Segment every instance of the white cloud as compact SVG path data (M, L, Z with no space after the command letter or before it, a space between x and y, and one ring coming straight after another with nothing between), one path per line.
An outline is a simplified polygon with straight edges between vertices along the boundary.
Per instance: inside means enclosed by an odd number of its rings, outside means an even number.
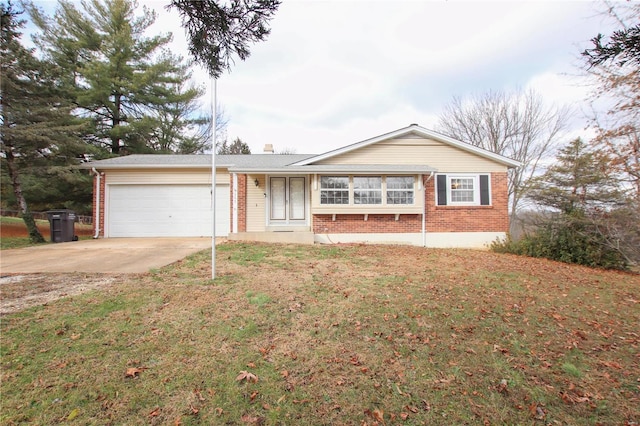
M218 80L218 98L229 118L228 138L240 137L255 152L261 152L265 143L272 143L278 149L291 148L300 153L316 153L368 138L414 123L434 128L441 107L455 95L461 96L492 90L535 87L551 102L578 104L584 101L581 89L566 76L576 72L576 59L591 37L610 30L596 14L596 2L487 2L370 0L366 1L284 0L271 24L272 32L268 39L252 46L251 55L245 62L239 62ZM166 0L139 1L152 7L159 13L155 30L174 32L173 51L187 57L186 41L177 12L165 10ZM195 74L196 80L209 86L209 78L199 67ZM211 102L209 93L202 102Z

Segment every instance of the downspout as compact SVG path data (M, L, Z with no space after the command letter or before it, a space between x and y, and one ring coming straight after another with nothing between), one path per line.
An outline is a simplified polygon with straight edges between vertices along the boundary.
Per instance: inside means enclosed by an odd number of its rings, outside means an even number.
M232 199L232 229L231 228L232 233L237 234L238 232L238 178L237 173L233 173L232 182L233 186Z
M92 166L91 173L95 175L97 179L96 206L96 216L95 221L96 225L95 232L93 239L98 239L100 232L100 204L101 176L99 172Z
M434 172L432 171L426 181L423 181L423 189L424 193L423 202L422 225L422 243L423 247L426 247L426 211L427 207L426 194L426 184L431 180L434 175Z

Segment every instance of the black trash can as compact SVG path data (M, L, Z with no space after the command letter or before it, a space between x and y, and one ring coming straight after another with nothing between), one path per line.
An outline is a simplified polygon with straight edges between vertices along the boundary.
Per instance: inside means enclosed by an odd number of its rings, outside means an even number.
M51 242L57 243L64 242L77 241L78 237L75 235L74 224L78 220L74 211L66 209L59 210L55 210L47 211L47 214L50 225L50 234Z

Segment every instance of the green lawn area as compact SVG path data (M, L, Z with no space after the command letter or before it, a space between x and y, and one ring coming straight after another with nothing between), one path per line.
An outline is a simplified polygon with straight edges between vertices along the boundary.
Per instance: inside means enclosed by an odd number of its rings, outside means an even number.
M121 277L110 288L64 299L1 318L1 357L2 367L0 424L75 424L288 425L421 425L500 424L619 425L640 423L640 276L495 253L467 250L437 250L414 247L349 245L314 246L226 243L217 247L217 280L210 280L210 251L204 251L153 273Z
M28 247L36 244L31 243L28 237L26 227L22 218L4 216L0 216L0 250ZM73 228L79 236L79 239L86 239L91 238L92 226L76 223ZM50 230L48 220L36 220L36 224L42 235L49 244L50 242Z

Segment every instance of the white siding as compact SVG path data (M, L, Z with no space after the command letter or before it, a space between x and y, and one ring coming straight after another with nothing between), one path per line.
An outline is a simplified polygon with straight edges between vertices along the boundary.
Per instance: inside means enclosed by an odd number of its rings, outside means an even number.
M506 166L474 154L431 139L413 138L405 139L394 139L381 142L334 157L324 160L318 164L421 164L430 166L435 168L440 172L503 172L507 170Z
M159 169L155 170L109 170L106 174L106 184L207 184L211 185L211 174L210 169L196 169L168 170ZM216 184L230 184L229 173L225 170L218 170L216 174Z
M266 228L265 210L266 206L266 198L264 194L266 193L265 180L264 175L247 175L247 190L246 197L247 201L246 212L246 228L247 232L264 232ZM258 188L255 186L254 180L258 178L259 184Z

